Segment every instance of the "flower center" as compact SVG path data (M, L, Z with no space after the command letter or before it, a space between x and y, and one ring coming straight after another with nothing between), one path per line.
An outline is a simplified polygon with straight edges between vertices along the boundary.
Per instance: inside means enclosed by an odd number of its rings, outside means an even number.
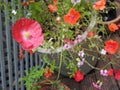
M109 46L112 50L113 46L112 45Z
M70 18L73 19L74 19L74 15L71 15Z
M24 33L23 31L23 36L25 39L29 39L31 36L29 32L25 31Z

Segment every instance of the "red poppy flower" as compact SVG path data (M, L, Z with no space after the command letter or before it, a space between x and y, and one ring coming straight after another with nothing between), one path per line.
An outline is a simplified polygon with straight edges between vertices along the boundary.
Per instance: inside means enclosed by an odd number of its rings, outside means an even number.
M46 67L44 70L44 74L42 75L46 78L49 78L52 74L52 73L49 67Z
M104 0L98 0L98 1L94 3L93 8L97 10L103 10L105 7L106 1Z
M63 41L63 42L68 43L72 45L74 45L74 41L70 40L67 38L66 37Z
M74 78L76 82L81 82L79 81L83 80L84 76L79 70L77 71L76 71L73 77Z
M55 3L59 0L51 0Z
M75 24L78 19L79 21L80 15L80 13L73 8L72 7L69 11L69 13L65 15L64 15L63 19L64 17L64 22L68 24Z
M114 23L110 23L112 24L108 25L109 30L113 32L114 32L119 29L117 25Z
M55 5L49 4L48 7L49 11L53 13L57 11L57 6Z
M113 74L113 69L112 68L108 70L107 74L108 76L112 76Z
M112 40L109 40L105 42L105 46L104 49L110 54L112 54L116 53L116 52L118 48L118 43L117 42Z
M13 38L23 47L23 49L30 51L28 50L32 50L38 47L43 41L44 40L41 27L37 21L36 23L36 21L24 18L20 18L19 20L15 22L12 28L12 34Z
M115 79L120 80L120 69L116 71L115 75Z

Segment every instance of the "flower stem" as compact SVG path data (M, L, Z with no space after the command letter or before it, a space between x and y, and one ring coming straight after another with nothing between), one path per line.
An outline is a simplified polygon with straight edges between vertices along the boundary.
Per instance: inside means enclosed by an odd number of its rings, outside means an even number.
M56 81L57 80L59 79L61 70L62 62L63 58L62 60L62 51L60 54L60 60L58 73Z

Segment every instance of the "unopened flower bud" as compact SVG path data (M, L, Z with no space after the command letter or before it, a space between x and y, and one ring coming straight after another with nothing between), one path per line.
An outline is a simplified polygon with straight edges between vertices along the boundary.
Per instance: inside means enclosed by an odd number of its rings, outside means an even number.
M58 21L59 23L61 19L58 15L56 18L57 23Z

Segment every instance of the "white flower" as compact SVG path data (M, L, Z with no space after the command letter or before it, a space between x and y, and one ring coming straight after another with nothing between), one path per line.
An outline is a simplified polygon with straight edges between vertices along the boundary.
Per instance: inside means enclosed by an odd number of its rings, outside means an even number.
M106 55L106 50L102 49L100 53L103 55Z
M82 1L80 0L71 0L71 2L75 5L80 2Z
M83 50L81 51L79 51L78 56L82 57L83 58L85 54Z
M16 10L12 10L12 14L16 15L17 13L17 11Z
M28 17L28 18L33 14L30 12L28 13L27 13L26 17Z

